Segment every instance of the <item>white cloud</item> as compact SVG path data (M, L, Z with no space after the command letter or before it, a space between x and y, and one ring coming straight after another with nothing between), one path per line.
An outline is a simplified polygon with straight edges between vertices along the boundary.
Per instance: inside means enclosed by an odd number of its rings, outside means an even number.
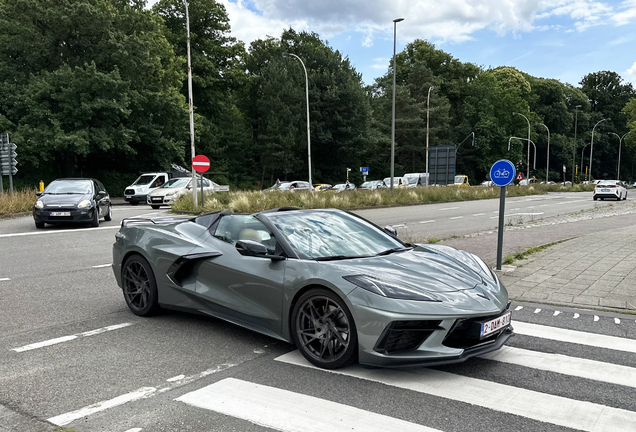
M634 85L636 85L636 61L628 70L623 73L623 78L627 81L631 82Z
M617 25L624 25L629 23L636 18L636 0L627 0L622 3L620 8L623 12L616 13L612 18Z

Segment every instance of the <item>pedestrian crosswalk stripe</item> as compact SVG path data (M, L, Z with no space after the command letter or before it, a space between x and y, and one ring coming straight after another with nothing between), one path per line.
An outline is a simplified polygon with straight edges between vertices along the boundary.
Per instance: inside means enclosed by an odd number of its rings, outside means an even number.
M565 329L522 322L514 320L513 325L515 333L528 336L532 336L552 340L602 348L633 353L636 353L636 340L585 332Z
M228 378L184 395L176 399L189 405L210 410L245 420L258 425L285 432L313 432L336 431L382 432L398 430L402 432L441 432L435 429L353 407L315 397L232 378Z
M584 431L593 432L636 432L636 412L601 405L585 401L581 401L474 378L431 369L404 370L386 369L365 369L357 365L342 369L325 371L359 378L431 395L475 405L494 410ZM307 362L297 350L275 359L285 363L311 368L316 368Z
M592 360L584 359L557 354L552 354L506 346L503 346L500 350L483 355L480 357L492 360L552 372L619 385L627 386L636 388L636 368Z

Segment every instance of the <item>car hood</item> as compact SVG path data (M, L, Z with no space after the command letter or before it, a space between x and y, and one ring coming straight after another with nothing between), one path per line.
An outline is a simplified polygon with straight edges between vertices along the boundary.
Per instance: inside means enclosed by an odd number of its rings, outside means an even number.
M149 193L150 196L165 196L171 193L181 194L185 193L187 189L185 188L158 188Z
M58 195L48 194L44 194L38 199L46 206L75 206L84 200L91 200L93 195L87 194L62 194Z
M486 269L482 269L477 258L467 252L459 251L450 248L434 247L419 246L412 250L404 252L399 252L384 256L332 262L338 267L340 271L349 275L367 275L378 279L407 285L424 291L441 293L446 292L455 292L469 290L488 291L494 294L500 291L499 284Z

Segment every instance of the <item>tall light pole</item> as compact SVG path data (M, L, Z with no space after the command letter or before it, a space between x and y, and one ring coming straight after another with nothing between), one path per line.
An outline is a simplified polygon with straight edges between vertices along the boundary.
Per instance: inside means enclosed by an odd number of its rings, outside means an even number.
M530 130L531 128L530 123L528 119L525 115L515 112L513 112L513 115L519 115L525 118L528 124L528 139L527 137L528 142L532 142L530 140ZM529 181L529 169L530 151L530 147L528 144L527 159L527 175L526 177Z
M508 151L510 151L511 147L511 139L515 139L523 141L528 141L529 143L528 148L530 144L532 144L534 149L534 158L533 169L537 170L536 169L536 161L537 151L536 144L532 141L528 139L524 138L516 137L510 137L509 140L508 147ZM529 161L528 159L528 163L529 165Z
M427 103L427 114L426 137L426 186L430 185L429 184L429 161L428 157L429 153L429 108L430 96L431 90L435 87L431 86L430 86L428 90Z
M303 62L296 54L283 52L282 55L285 59L287 56L291 56L297 59L301 64L305 73L306 83L306 96L307 118L307 130L308 152L308 167L310 190L313 192L311 157L310 127L309 101L308 84L308 77L307 72L305 66Z
M619 152L618 159L617 176L616 180L620 180L620 166L621 152L622 142L623 138L627 135L627 133L625 134L621 137L617 134L613 132L610 133L614 135L618 138L619 138Z
M603 119L599 121L598 121L593 128L591 140L590 157L589 164L589 180L592 180L592 171L591 171L593 159L592 160L593 150L594 130L601 122L609 120L610 119Z
M577 128L578 112L578 108L582 107L580 105L576 105L575 108L575 133L573 150L572 171L572 184L574 184L575 180L575 154L577 143Z
M587 146L587 144L583 146L581 153L581 175L583 175L584 154L584 150Z
M545 124L541 123L538 124L546 128L548 136L547 154L546 171L546 185L548 184L549 178L549 164L550 144L550 133L549 129Z
M191 157L193 158L196 156L195 151L194 132L193 109L192 79L190 46L190 31L189 24L188 1L182 0L185 6L186 18L187 42L188 72L188 84L189 106L190 137L191 139ZM193 203L196 208L198 205L196 181L196 173L192 165L192 185Z
M397 23L403 21L405 18L398 18L393 20L394 26L394 41L393 64L393 84L392 107L392 116L391 139L391 161L390 174L391 178L390 185L391 194L393 194L394 184L394 167L395 145L395 106L396 84L396 27Z

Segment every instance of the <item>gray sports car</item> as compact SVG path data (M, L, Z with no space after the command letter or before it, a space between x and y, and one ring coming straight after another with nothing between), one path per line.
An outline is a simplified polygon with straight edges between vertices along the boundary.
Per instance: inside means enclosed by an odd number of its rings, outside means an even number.
M131 312L143 316L154 314L162 307L210 315L294 344L309 362L324 368L338 368L353 362L377 366L432 365L459 362L471 357L498 349L513 335L507 291L492 271L476 255L439 245L413 245L400 241L391 227L381 228L355 214L333 209L304 210L281 208L248 215L224 211L196 217L124 220L113 247L113 270Z

